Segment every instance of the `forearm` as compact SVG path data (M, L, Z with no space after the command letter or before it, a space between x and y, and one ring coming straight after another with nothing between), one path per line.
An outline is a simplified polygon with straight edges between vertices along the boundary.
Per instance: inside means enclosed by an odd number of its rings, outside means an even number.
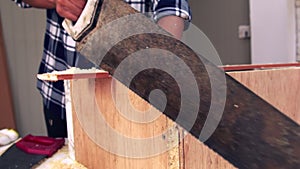
M159 19L157 23L158 23L159 27L160 26L175 37L176 38L180 40L181 39L184 28L184 19L180 17L174 16L170 15L172 16L166 16Z
M158 3L154 3L153 7L152 8L154 12L154 19L160 26L173 35L174 35L175 38L180 39L181 39L184 30L186 25L186 22L189 22L191 19L191 14L188 2L188 0L158 0Z
M21 0L24 2L28 4L33 7L38 8L50 9L55 8L56 5L55 4L56 0Z

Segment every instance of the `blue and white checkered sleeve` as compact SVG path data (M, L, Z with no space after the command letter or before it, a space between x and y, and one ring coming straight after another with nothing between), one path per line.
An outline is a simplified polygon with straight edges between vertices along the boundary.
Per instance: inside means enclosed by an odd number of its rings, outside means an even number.
M19 7L24 8L30 8L31 6L30 5L25 3L21 0L11 0L14 1Z
M189 5L188 0L154 0L153 10L154 12L154 20L156 20L156 21L165 16L175 15L189 21L191 20L191 13Z

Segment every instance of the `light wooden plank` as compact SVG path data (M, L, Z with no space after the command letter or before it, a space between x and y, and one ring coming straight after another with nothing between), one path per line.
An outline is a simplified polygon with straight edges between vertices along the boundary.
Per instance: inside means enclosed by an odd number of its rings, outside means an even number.
M161 135L165 142L166 146L170 145L174 142L178 143L179 134L175 127L171 132L164 133L168 128L172 128L174 123L157 111L159 116L149 123L139 123L126 118L126 115L120 113L130 111L132 106L142 113L152 113L147 110L156 111L158 110L152 110L149 104L130 91L124 86L118 82L111 86L112 82L112 78L108 78L104 79L96 79L95 84L95 88L91 87L91 79L86 79L74 80L72 83L72 87L73 115L74 134L75 156L76 160L89 168L105 168L124 169L122 168L138 169L142 168L149 169L179 169L179 147L177 146L172 147L169 151L163 151L156 155L148 157L135 158L123 156L109 152L97 143L97 139L103 139L107 145L113 148L125 147L126 151L145 151L146 154L157 146L154 140L148 145L143 145L143 147L139 147L138 145L131 145L130 143L123 140L116 140L111 137L111 133L106 132L99 134L96 130L92 131L95 128L101 127L95 118L99 118L92 111L100 111L108 125L114 129L114 131L131 138L142 138L140 139L151 138ZM95 91L96 102L89 105L83 104L83 100L91 97L90 92L92 92ZM97 138L91 138L89 134L86 133L85 124L88 124L91 128L88 133L95 133ZM78 112L84 111L86 110L85 118L89 120L84 121L78 117ZM117 103L112 98L117 96L122 101ZM130 102L123 101L129 98ZM80 96L76 100L76 95ZM117 110L116 105L117 104L119 108ZM80 91L77 90L79 86Z
M191 135L187 135L184 139L184 163L185 169L234 169L235 167L230 163L216 153L212 150L210 149L204 144L200 142Z
M262 70L240 71L231 72L227 73L243 84L277 108L291 118L300 124L300 105L297 103L300 103L300 67L291 67L287 68L276 69ZM217 169L230 169L235 167L231 164L218 155L203 144L198 142L193 136L187 135L184 140L184 163L185 168L192 169L208 169L212 168Z
M83 164L89 168L129 168L133 169L144 168L146 169L151 168L169 168L167 169L200 168L206 169L213 168L226 168L230 169L234 167L203 144L199 142L190 135L185 136L182 133L182 129L178 129L175 134L179 134L177 139L171 139L174 134L170 135L166 135L166 139L174 141L178 141L179 146L175 146L168 151L157 156L145 159L140 159L126 158L107 152L94 142L82 128L82 124L76 114L79 106L72 107L73 115L75 155L77 161ZM112 100L112 96L122 95L127 97L131 100L131 104L137 109L141 111L148 111L151 106L119 83L115 84L111 89L111 79L97 79L95 84L96 102L97 105L92 105L91 110L100 109L107 123L117 131L131 137L141 138L148 137L162 133L165 129L174 124L171 120L162 115L153 122L145 124L141 124L130 121L123 116L120 116L119 113L129 111L128 105L121 96L117 98L122 100L118 103L117 103ZM86 89L87 90L91 89L90 82L84 78L80 80L76 80L76 84L80 81L84 81L79 88L73 86L73 91L72 96L73 104L80 103L79 108L90 110L88 105L84 105L82 102L74 101L74 95L78 95L82 100L92 96L87 95ZM82 123L88 123L95 126L94 128L98 127L94 120L96 117L95 116ZM107 142L111 142L111 138L104 136L110 134L106 133L98 136L102 139L107 139ZM117 104L121 104L118 112L115 106ZM135 146L132 146L128 149L135 149ZM184 141L179 140L184 137ZM118 92L110 92L112 90ZM76 90L80 88L80 91Z
M106 151L92 141L83 130L75 114L74 116L75 142L75 151L77 160L87 166L93 168L168 168L209 169L213 168L218 169L231 169L235 168L234 166L189 134L185 135L181 133L181 128L177 131L179 136L178 141L180 146L174 148L167 152L163 153L158 156L146 159L137 159L121 157L110 153ZM234 72L228 73L231 75L286 114L299 123L299 105L297 104L300 100L299 93L300 68L282 68L284 69L261 70ZM127 97L131 100L130 105L123 100L125 99L120 96L117 104L121 104L119 111L123 112L132 111L127 107L132 105L137 109L141 111L149 110L149 104L145 103L139 97L125 89L119 83L111 88L111 79L101 80L96 80L95 87L92 89L95 90L97 103L92 105L93 109L100 109L106 120L115 130L128 136L139 137L151 137L151 134L159 134L173 122L170 121L163 116L161 116L151 123L146 125L131 122L122 115L120 116L116 107L116 103L110 98L122 95ZM85 85L81 83L80 92L74 89L81 99L86 99L90 96L85 95L87 89L91 87L91 81L85 80ZM104 135L98 135L99 139L105 139L108 133L104 133ZM89 121L84 122L95 124L94 117ZM80 105L82 109L86 109L87 105ZM138 148L129 144L130 149ZM183 142L180 142L180 138L184 136ZM106 142L111 142L109 136ZM94 124L94 128L98 126Z
M300 80L300 67L294 67L290 68L274 69L267 70L241 71L227 73L230 75L261 97L271 104L286 115L295 121L300 125L300 84L299 86Z

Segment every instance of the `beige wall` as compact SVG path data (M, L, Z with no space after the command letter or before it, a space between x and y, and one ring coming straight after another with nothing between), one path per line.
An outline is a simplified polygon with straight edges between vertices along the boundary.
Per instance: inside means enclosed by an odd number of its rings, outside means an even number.
M42 103L40 95L36 87L36 75L41 57L42 53L43 35L45 27L45 12L41 10L31 9L22 9L18 7L10 0L0 0L0 8L4 38L6 48L8 69L12 87L13 102L16 119L17 127L21 135L32 134L39 135L43 135L46 133L42 110Z
M193 17L192 23L202 30L210 40L218 52L223 64L234 64L249 63L251 62L250 53L250 39L238 39L238 29L239 25L246 25L250 24L249 17L249 0L189 0L191 6Z

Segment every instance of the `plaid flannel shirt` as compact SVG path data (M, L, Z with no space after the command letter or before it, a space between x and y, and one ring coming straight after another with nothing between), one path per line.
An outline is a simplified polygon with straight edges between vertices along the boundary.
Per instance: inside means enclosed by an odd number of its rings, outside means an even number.
M84 58L79 55L75 50L75 42L66 32L63 28L62 25L63 18L58 15L54 9L47 9L47 16L46 31L44 37L44 46L42 58L39 69L38 73L40 74L54 71L54 70L58 71L67 69L74 66L81 67L77 65L83 62L87 62ZM172 15L178 16L183 18L188 21L192 20L189 6L187 0L124 0L134 8L142 13L147 12L153 12L153 19L157 20L162 17ZM64 86L63 81L53 82L42 81L38 80L37 83L37 87L41 94L43 99L43 103L48 109L57 114L57 117L65 118L65 97ZM26 8L31 7L27 4L26 4L20 0L13 0L19 7Z

